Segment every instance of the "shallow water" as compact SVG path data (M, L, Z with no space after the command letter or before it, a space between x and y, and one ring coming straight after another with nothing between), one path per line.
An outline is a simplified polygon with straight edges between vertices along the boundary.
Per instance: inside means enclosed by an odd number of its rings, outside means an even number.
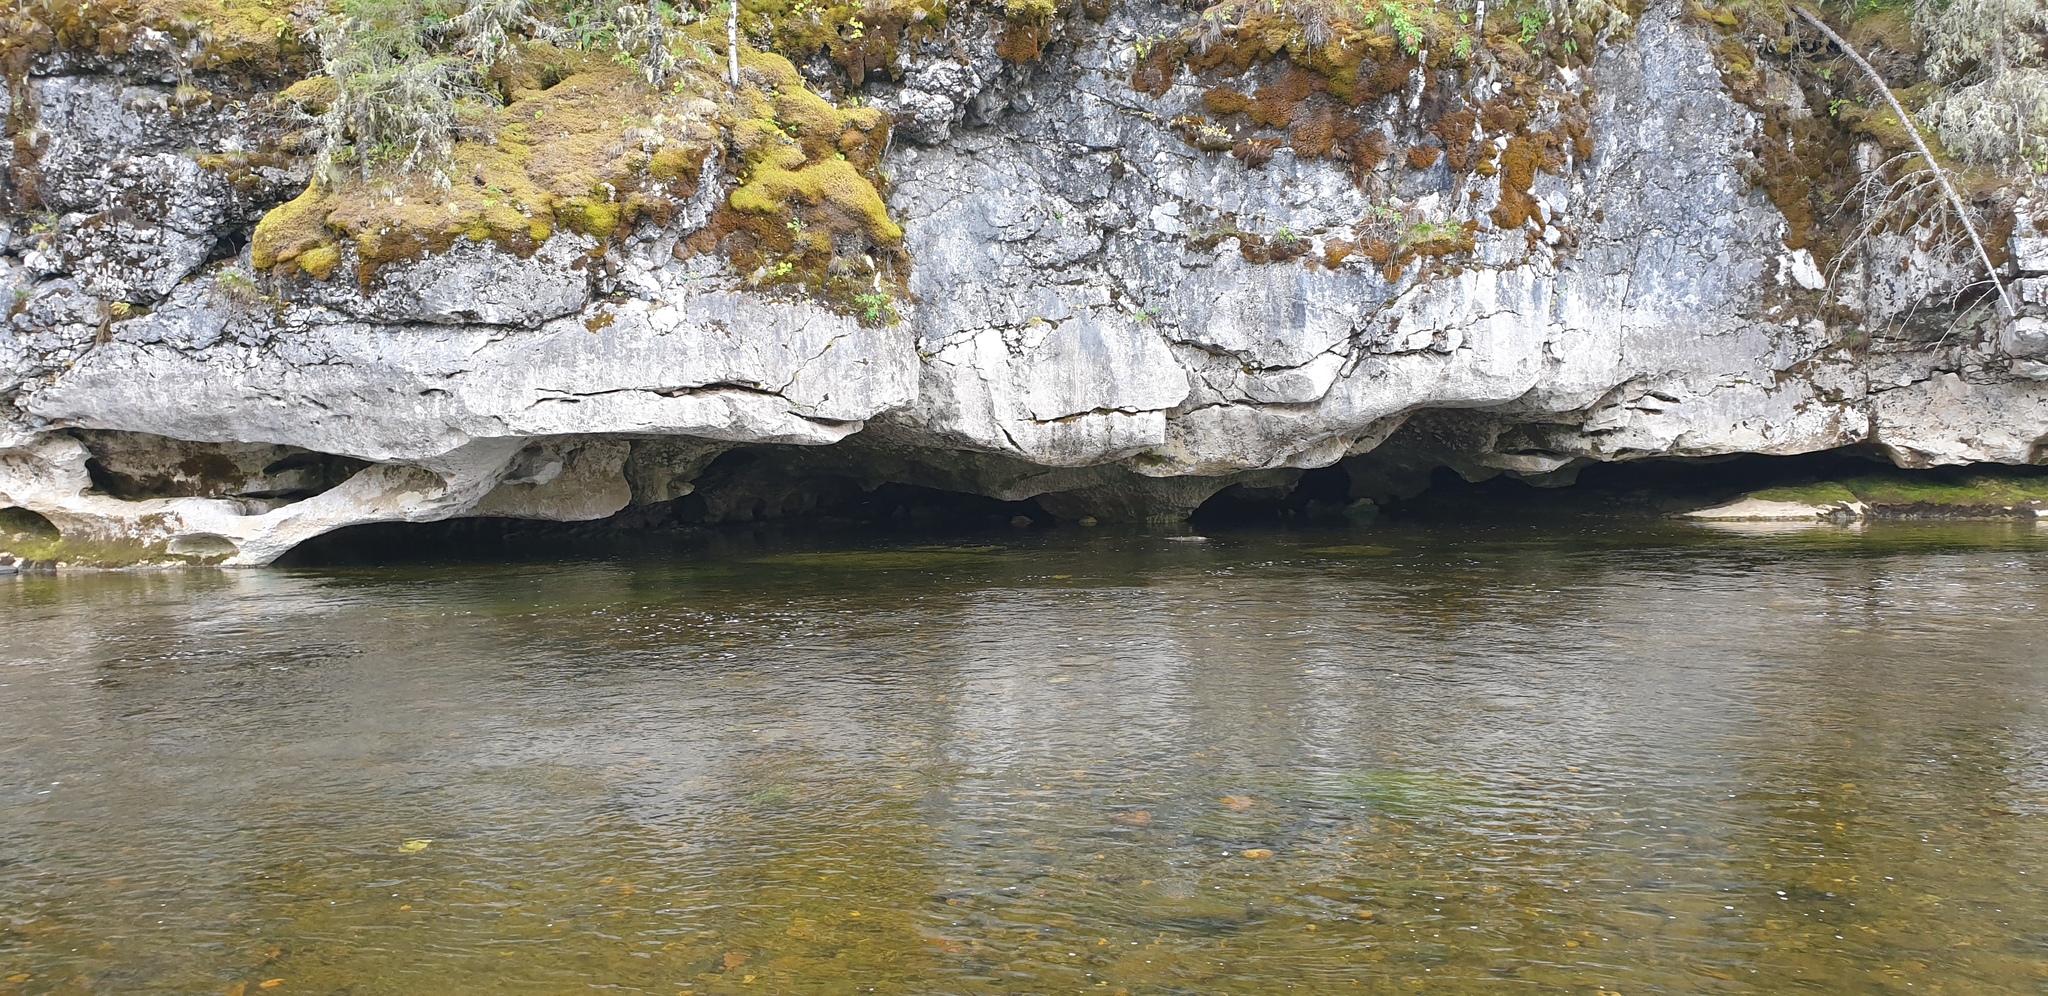
M979 537L942 549L727 537L578 562L0 578L0 993L787 993L1760 992L2037 993L2048 989L2048 622L2048 528L1989 524L1753 533L1610 525L1224 534L1206 540L1073 529Z

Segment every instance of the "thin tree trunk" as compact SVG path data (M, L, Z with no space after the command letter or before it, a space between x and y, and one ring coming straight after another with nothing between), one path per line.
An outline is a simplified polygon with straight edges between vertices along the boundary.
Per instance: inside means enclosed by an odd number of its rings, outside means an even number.
M738 22L739 0L730 0L727 28L728 36L729 84L736 89L740 86L740 72L738 50Z
M1915 123L1892 93L1882 77L1848 42L1811 12L1802 7L1793 7L1794 12L1813 26L1838 47L1870 80L1901 121L1920 154L1924 158L1967 234L1998 295L2007 315L2016 314L2016 309L1963 202L1950 182L1947 172L1935 159Z
M667 47L666 25L662 18L657 0L648 0L646 7L649 41L649 67L650 83L658 89L666 84L669 54Z

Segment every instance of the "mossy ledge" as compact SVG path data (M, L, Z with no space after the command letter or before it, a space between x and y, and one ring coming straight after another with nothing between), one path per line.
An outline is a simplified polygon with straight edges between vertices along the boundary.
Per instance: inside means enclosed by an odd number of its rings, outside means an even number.
M154 51L176 58L182 71L235 75L257 80L286 80L306 74L318 60L304 33L305 23L319 10L317 0L41 0L11 4L0 12L0 62L10 80L20 79L35 58L62 51L111 61Z
M707 226L686 239L680 253L722 253L752 287L783 287L820 298L847 310L875 311L874 321L890 316L858 304L870 294L899 295L904 289L910 261L903 247L903 232L886 208L881 162L889 137L889 116L872 107L836 107L811 89L788 59L774 53L747 51L742 56L742 86L725 107L730 137L728 161L740 182Z
M687 240L680 254L723 253L749 287L815 298L878 322L894 319L894 304L908 276L901 227L888 215L880 166L891 122L878 108L835 105L813 90L786 57L741 46L741 86L733 89L710 68L713 59L690 64L664 89L651 88L634 69L586 52L527 42L516 59L493 75L504 106L467 106L460 136L439 174L402 175L385 170L318 181L259 221L252 238L252 264L284 278L332 279L353 246L357 280L367 288L384 265L446 250L460 240L487 242L524 257L557 232L593 237L601 248L644 222L665 225L677 208L697 194L706 160L716 156L739 182L709 224ZM316 76L286 89L278 98L315 112L333 85ZM716 37L706 29L696 46L707 51Z
M2048 474L2018 471L1956 471L1878 472L1762 490L1747 496L1759 500L1821 506L1854 503L1866 506L1869 515L1879 518L1931 518L2008 517L2033 518L2048 513Z
M261 270L328 280L343 257L339 243L351 240L361 265L355 276L367 287L379 268L397 260L443 251L460 239L493 243L524 257L557 232L584 233L604 243L644 219L659 223L696 192L702 163L716 150L718 106L697 94L715 89L715 78L693 71L670 93L655 91L631 69L585 53L531 43L497 80L510 99L503 107L470 107L464 133L439 176L378 174L315 182L296 198L272 210L255 226L251 262ZM320 77L288 88L280 100L318 101Z

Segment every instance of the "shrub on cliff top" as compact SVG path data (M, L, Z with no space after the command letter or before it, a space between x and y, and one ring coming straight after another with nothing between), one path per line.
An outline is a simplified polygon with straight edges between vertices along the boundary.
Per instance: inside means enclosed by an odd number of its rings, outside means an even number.
M315 29L324 69L335 86L322 118L324 137L320 155L321 174L332 182L348 169L358 170L366 181L378 165L392 162L405 173L444 163L452 146L457 100L476 91L476 69L458 54L433 50L432 37L445 22L445 16L415 0L344 0L339 9L322 18Z

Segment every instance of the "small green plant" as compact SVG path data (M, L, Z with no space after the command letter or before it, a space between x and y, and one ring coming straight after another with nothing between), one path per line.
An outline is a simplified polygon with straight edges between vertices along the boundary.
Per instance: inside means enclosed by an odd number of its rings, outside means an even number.
M1421 222L1411 226L1405 234L1404 240L1414 242L1422 242L1438 238L1453 237L1462 232L1464 226L1454 221L1439 221L1435 222Z
M224 269L215 275L215 283L220 292L231 300L246 305L252 305L270 303L272 299L264 293L256 281L238 269Z
M871 325L894 325L899 321L893 297L886 293L877 291L855 295L854 302L864 323Z
M1412 12L1404 5L1393 0L1383 0L1381 9L1387 15L1391 26L1404 49L1411 55L1417 53L1424 38L1423 30L1414 19Z
M1521 30L1519 40L1521 44L1526 45L1535 39L1549 21L1549 12L1545 9L1533 7L1525 7L1516 13L1517 22Z

